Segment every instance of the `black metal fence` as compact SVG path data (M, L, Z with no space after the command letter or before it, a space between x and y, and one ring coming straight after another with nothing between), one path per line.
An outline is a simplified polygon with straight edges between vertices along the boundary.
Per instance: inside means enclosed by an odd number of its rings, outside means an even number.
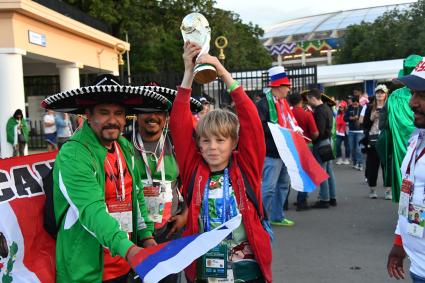
M262 95L267 88L269 81L267 70L246 70L242 71L236 71L232 72L232 76L239 81L249 96L253 99L257 95ZM303 67L285 67L287 73L292 83L292 91L301 91L307 89L309 86L317 84L317 66L305 66ZM230 98L226 90L224 83L219 79L208 84L202 85L194 83L192 90L192 95L196 97L205 96L211 97L215 106L230 104ZM25 78L25 92L26 96L35 95L40 95L44 96L59 92L59 79L56 75L55 77L37 77ZM182 74L170 72L166 73L151 74L149 73L131 76L131 85L142 85L150 81L155 81L164 87L174 88L182 82ZM33 121L29 123L30 131L29 149L35 149L47 148L43 135L42 121ZM89 85L94 81L95 75L80 75L80 84L83 86ZM130 131L131 126L126 128L126 132ZM123 78L123 82L127 82L127 78Z
M232 72L233 78L239 81L244 88L248 95L252 98L256 95L262 95L267 87L269 82L269 79L267 70L245 70L241 71L236 71ZM285 67L287 73L292 83L292 91L299 92L308 88L309 86L317 84L317 66L301 66L299 67ZM216 106L230 103L230 98L226 92L226 88L221 80L219 78L209 84L201 85L194 83L192 95L197 96L202 96L207 95L214 98ZM132 85L142 85L150 81L156 81L161 85L167 87L174 88L181 83L182 77L182 73L161 73L157 74L148 74L134 75L131 77Z
M44 139L43 128L43 122L41 121L28 121L28 126L30 130L29 133L28 149L35 150L43 149L47 148L47 145Z

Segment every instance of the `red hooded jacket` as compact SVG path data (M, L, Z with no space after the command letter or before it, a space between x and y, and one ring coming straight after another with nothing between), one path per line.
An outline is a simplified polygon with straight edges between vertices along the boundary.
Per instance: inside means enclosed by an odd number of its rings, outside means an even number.
M246 94L242 87L238 87L230 94L235 104L240 124L238 148L232 155L229 165L229 175L234 191L250 245L262 272L266 282L272 282L272 273L271 268L272 254L269 234L263 228L256 208L247 196L245 186L250 185L258 201L259 211L263 211L261 189L261 179L263 166L265 158L265 150L264 135L261 122L254 104ZM194 136L189 101L191 90L179 87L177 96L173 104L170 120L170 129L175 148L177 162L179 166L180 174L182 181L182 194L188 201L188 188L196 171L191 201L188 205L188 217L184 235L191 235L199 232L198 222L204 189L210 174L210 170L198 149ZM189 280L194 281L196 277L196 262L193 262L185 271ZM244 172L249 184L245 184L241 170Z

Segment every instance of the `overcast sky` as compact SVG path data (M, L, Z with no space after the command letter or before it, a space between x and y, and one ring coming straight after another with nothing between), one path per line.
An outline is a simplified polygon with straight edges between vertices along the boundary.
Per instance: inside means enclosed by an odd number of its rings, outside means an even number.
M251 22L258 25L263 28L266 28L281 21L301 17L331 12L376 6L413 2L417 2L417 0L332 0L298 0L294 1L274 0L261 0L257 1L251 0L216 0L216 7L225 10L229 10L238 14L245 23Z

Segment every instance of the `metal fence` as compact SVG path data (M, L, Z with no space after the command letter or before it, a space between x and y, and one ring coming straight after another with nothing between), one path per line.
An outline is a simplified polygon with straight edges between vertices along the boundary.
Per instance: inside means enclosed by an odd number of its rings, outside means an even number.
M269 80L267 70L244 70L242 71L235 71L231 72L233 78L239 81L244 88L248 95L252 98L256 95L262 95L267 87ZM306 89L311 86L317 84L317 66L301 66L299 67L285 67L287 73L292 83L292 91L299 92ZM214 98L216 107L223 104L230 104L230 98L227 94L226 89L223 82L219 78L209 84L201 85L194 83L192 90L192 96L204 96L206 95ZM167 87L174 88L182 82L182 73L160 73L158 74L148 74L134 75L131 77L132 81L132 85L142 85L150 81L156 81L161 85Z
M267 88L269 81L267 70L246 70L231 72L234 79L238 80L252 100L257 95L262 95ZM303 67L285 67L287 73L292 83L292 91L298 92L304 90L313 85L317 85L317 70L316 66L305 66ZM192 90L192 96L208 96L212 98L212 103L216 106L226 105L230 104L230 97L227 93L225 85L220 79L217 79L209 84L201 85L194 83ZM25 78L25 93L27 96L32 95L40 95L44 96L59 92L59 76L54 77L35 77ZM182 73L176 73L170 72L166 73L151 74L149 73L131 76L132 85L143 85L150 81L155 81L164 87L174 88L182 82ZM43 135L42 121L32 121L29 123L30 131L30 140L28 144L30 149L39 149L47 147ZM89 85L94 81L95 75L80 75L80 83L82 86ZM126 126L126 133L131 132L131 125ZM127 78L123 78L123 82L127 82Z
M32 150L44 149L48 147L44 139L43 125L43 121L28 121L29 133L29 135L28 148Z

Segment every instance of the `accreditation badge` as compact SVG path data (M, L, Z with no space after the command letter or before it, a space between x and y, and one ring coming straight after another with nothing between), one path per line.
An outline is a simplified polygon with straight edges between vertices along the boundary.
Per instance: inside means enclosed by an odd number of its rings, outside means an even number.
M402 181L399 203L399 205L398 214L401 216L408 217L410 198L412 193L413 187L413 182L406 178Z
M201 278L210 282L228 282L226 281L209 281L216 279L227 279L228 275L227 270L228 272L228 248L226 244L220 244L210 250L204 255L200 259L200 271Z
M160 228L157 224L162 224L164 220L168 220L171 216L171 209L173 196L172 187L172 181L158 181L154 180L152 184L147 183L143 181L144 187L144 195L149 217L155 224L155 228Z
M109 204L107 204L108 213L119 223L121 230L125 231L125 232L129 233L133 232L132 217L132 206L131 202L117 200Z
M408 234L419 238L423 238L424 237L425 215L425 207L416 205L410 204L409 208L408 217L408 221L407 230Z

